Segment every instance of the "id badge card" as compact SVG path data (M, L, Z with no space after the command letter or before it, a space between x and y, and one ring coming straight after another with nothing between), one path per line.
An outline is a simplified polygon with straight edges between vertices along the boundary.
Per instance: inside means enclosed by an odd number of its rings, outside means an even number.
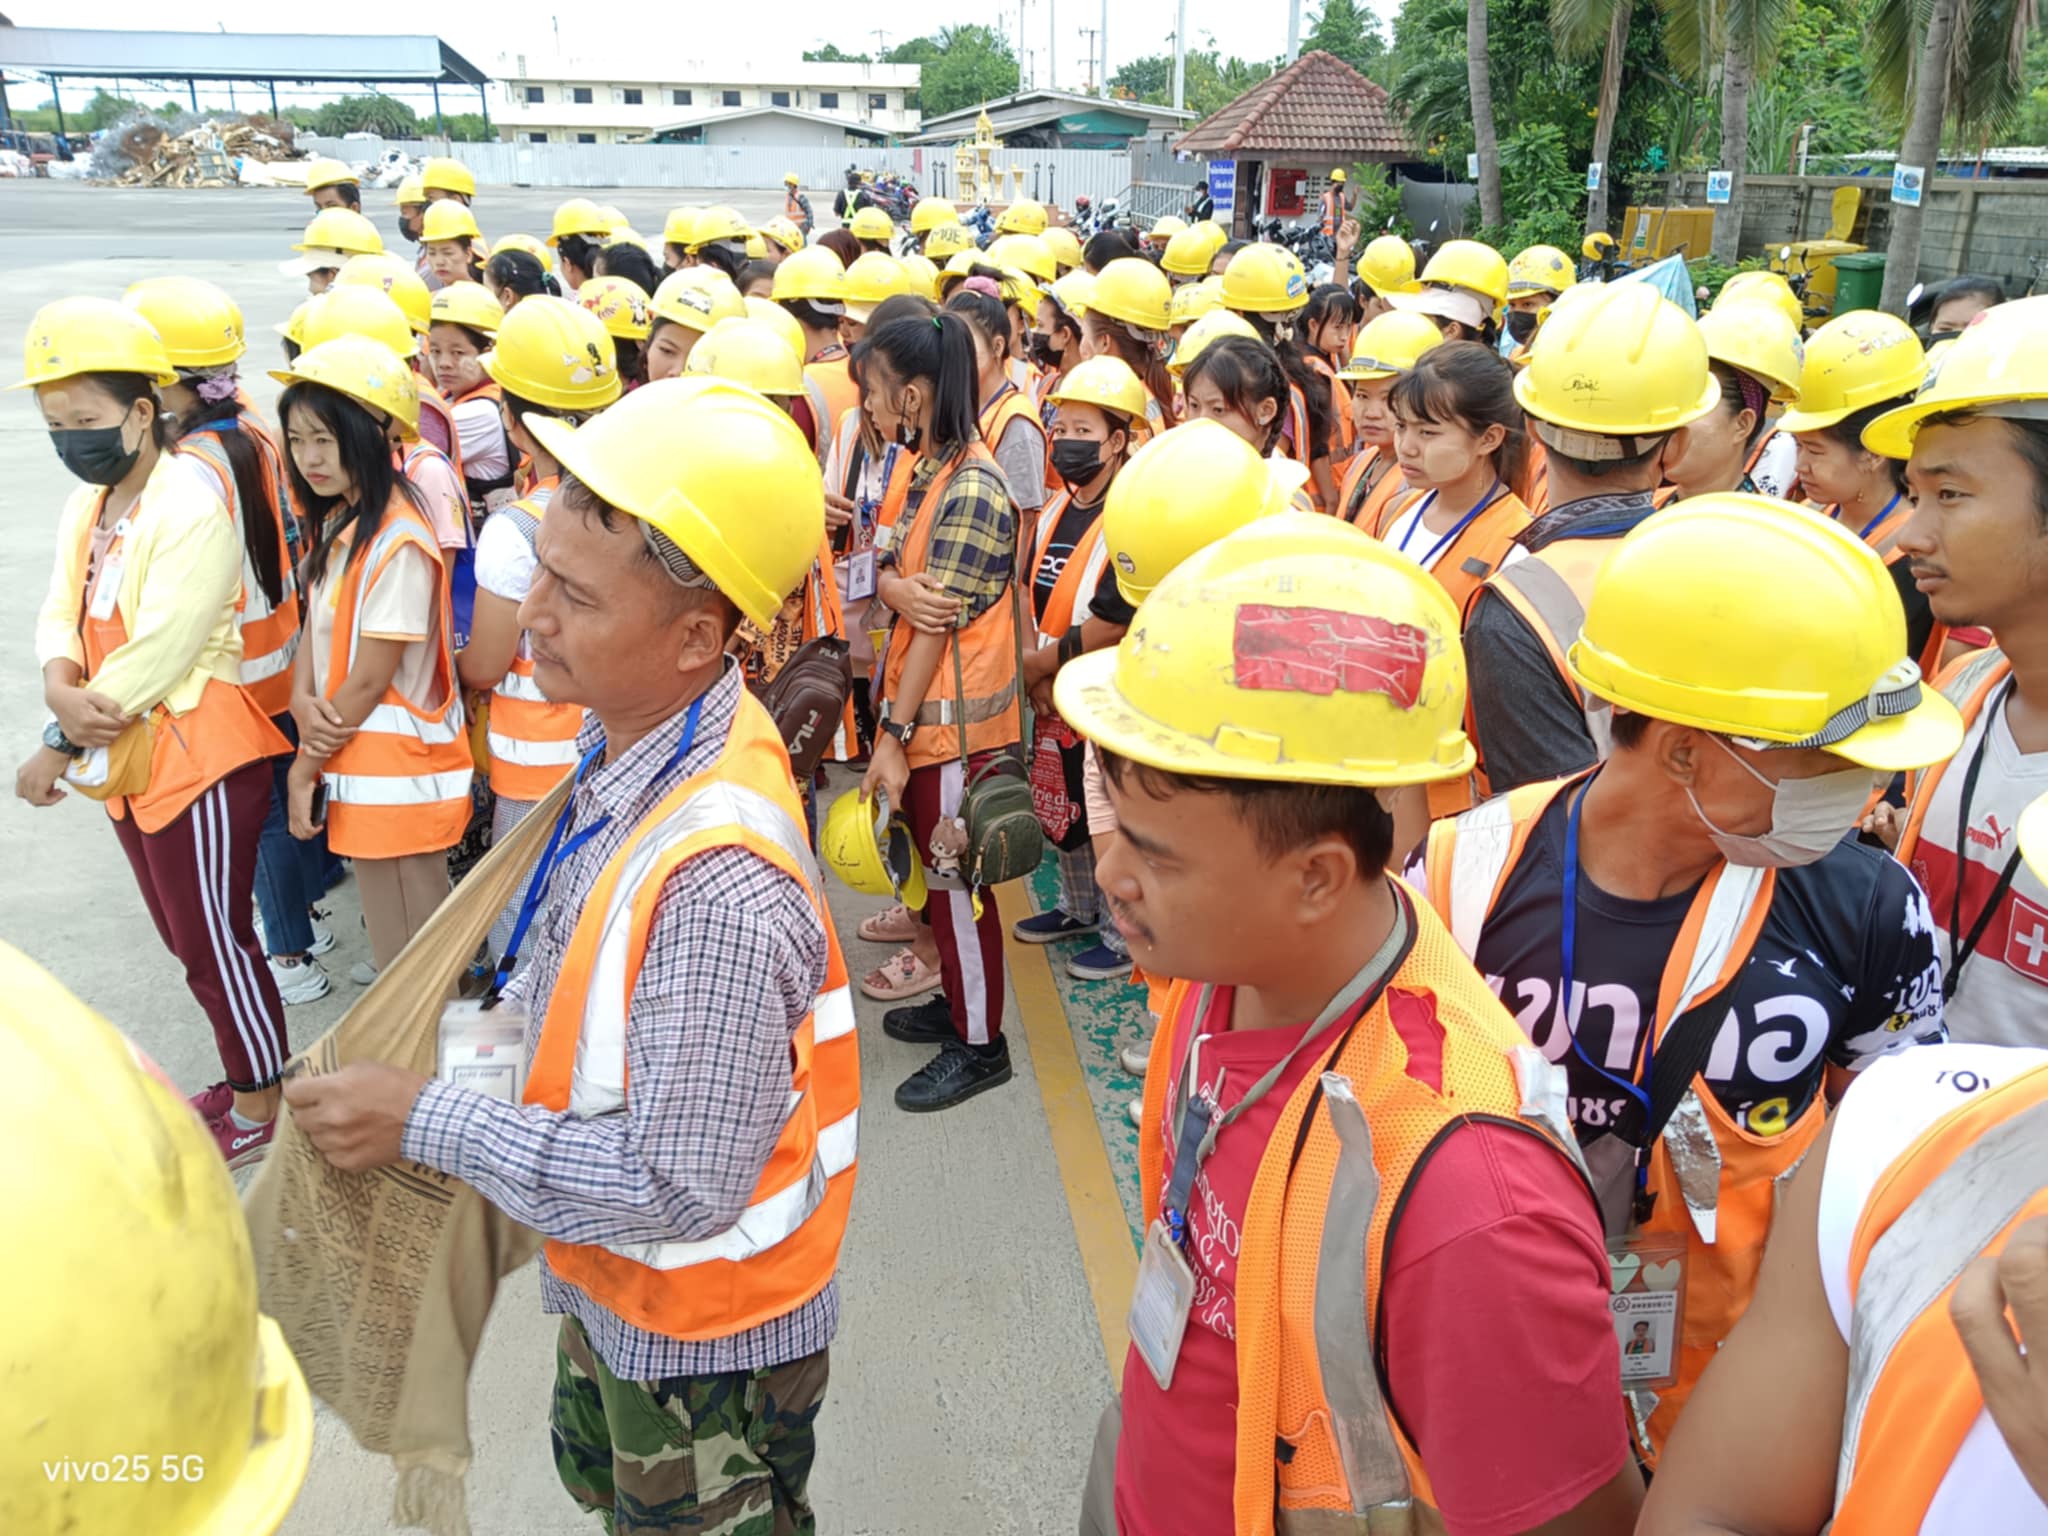
M124 557L118 553L113 553L104 560L97 576L88 615L94 620L104 622L113 617L123 575Z
M1676 1383L1684 1308L1686 1241L1681 1233L1638 1234L1609 1244L1611 1290L1610 1308L1621 1358L1621 1384L1625 1390L1660 1390Z
M843 567L847 573L845 596L849 601L860 601L874 597L877 587L878 565L876 551L871 548L848 556Z
M1195 1291L1194 1274L1184 1254L1171 1238L1164 1223L1156 1218L1148 1229L1135 1284L1128 1320L1128 1333L1162 1391L1170 1389L1178 1354L1191 1312Z
M437 1079L513 1104L521 1103L526 1067L523 1045L529 1016L525 1005L505 1000L486 1012L480 998L449 1003L442 1011L438 1035Z

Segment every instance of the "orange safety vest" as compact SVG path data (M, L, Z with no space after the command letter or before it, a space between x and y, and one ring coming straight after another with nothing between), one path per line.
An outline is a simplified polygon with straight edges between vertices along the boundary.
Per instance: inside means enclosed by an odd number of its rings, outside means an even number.
M1339 506L1354 525L1371 532L1377 528L1387 504L1406 491L1405 481L1391 452L1372 446L1356 455L1348 467L1340 488Z
M1523 475L1527 489L1521 495L1533 518L1540 518L1550 509L1549 494L1547 448L1532 432L1526 435L1527 451Z
M1340 218L1341 194L1338 186L1330 185L1325 187L1321 197L1321 212L1320 231L1323 236L1334 239L1337 233Z
M440 549L428 520L402 492L394 491L375 539L358 559L351 536L329 553L345 562L333 596L335 621L327 672L327 696L333 698L345 681L355 658L357 632L370 590L406 543L418 547L435 566L436 614L427 642L434 650L434 695L446 700L437 714L422 712L392 684L352 736L326 763L322 773L330 793L327 826L330 847L341 856L378 859L442 851L459 840L470 816L473 762L448 646L452 620Z
M1237 1439L1233 1529L1237 1536L1298 1536L1339 1531L1407 1536L1442 1530L1426 1470L1382 1392L1385 1379L1379 1304L1383 1268L1407 1191L1448 1130L1469 1120L1527 1131L1578 1167L1560 1074L1524 1036L1430 911L1413 902L1414 944L1378 1000L1347 1035L1333 1026L1286 1104L1262 1156L1244 1213L1237 1273ZM1166 1094L1190 1030L1208 1013L1210 988L1171 982L1145 1078L1140 1138L1141 1211L1152 1216L1162 1207ZM1428 996L1443 1037L1441 1093L1407 1074L1406 1051L1385 1000L1394 990Z
M2010 661L1994 646L1963 655L1933 679L1933 686L1959 710L1965 727L1964 747L1994 692L2012 671ZM1956 760L1952 758L1906 775L1907 810L1894 858L1909 869L1932 801L1947 769ZM1965 850L1957 849L1957 858L1963 859ZM1959 881L1965 871L1958 869Z
M1657 1392L1631 1394L1638 1449L1653 1467L1695 1383L1750 1302L1775 1206L1777 1183L1795 1168L1825 1124L1826 1097L1818 1093L1799 1118L1772 1137L1739 1125L1723 1109L1701 1075L1696 1073L1649 1160L1648 1192L1655 1204L1640 1232L1678 1235L1686 1244L1686 1296L1677 1384ZM1586 777L1528 785L1486 802L1464 816L1432 824L1427 845L1428 897L1466 955L1476 956L1484 927L1538 820L1554 798ZM1739 977L1762 930L1775 892L1775 871L1722 864L1699 890L1664 967L1655 1017L1654 1051L1675 1019L1711 1002ZM1701 1155L1709 1141L1716 1154Z
M1506 489L1459 533L1454 542L1440 554L1430 572L1462 612L1476 588L1499 569L1520 535L1534 521L1521 501ZM1379 539L1405 513L1418 504L1426 492L1411 490L1382 504L1373 525L1360 524ZM1414 536L1434 542L1437 536L1421 528Z
M1567 538L1554 541L1516 564L1499 569L1471 592L1464 603L1463 618L1467 627L1481 592L1493 592L1521 616L1541 641L1558 674L1582 712L1598 757L1604 761L1611 748L1612 704L1582 690L1566 667L1566 651L1579 636L1595 579L1620 540L1612 538ZM1468 699L1467 729L1483 753L1483 744L1472 730L1474 715Z
M455 462L469 496L473 518L479 520L490 510L497 510L490 500L493 495L510 490L517 484L519 456L507 436L508 468L502 475L487 479L473 472L459 460L459 453L450 453L451 461ZM459 437L454 428L453 407L481 399L503 404L503 388L493 380L487 379L458 396L450 405L451 446L459 449Z
M282 462L277 446L259 420L246 411L238 412L239 427L255 447L272 493L266 507L245 509L218 430L196 431L180 440L178 449L205 464L221 486L221 499L230 512L244 548L240 617L242 645L241 682L264 713L274 718L289 712L293 687L292 669L301 637L301 608L285 521L287 501L281 492ZM243 521L249 515L268 516L274 526L279 556L281 594L275 605L269 600L248 556Z
M550 702L537 686L528 638L523 630L508 671L493 690L486 727L492 787L501 795L516 801L537 802L543 798L578 762L576 740L585 716L582 705ZM530 545L534 542L540 521L560 481L558 475L544 478L527 497L504 510Z
M836 349L836 355L820 357L805 366L804 373L813 400L821 415L821 441L828 444L836 438L839 426L847 412L859 406L859 392L850 375L848 358L843 349Z
M1325 378L1331 389L1332 407L1331 457L1334 465L1346 464L1356 452L1356 427L1352 417L1352 400L1347 384L1339 378L1328 360L1318 354L1308 353L1307 358L1310 367Z
M1099 511L1076 543L1049 594L1043 618L1036 625L1038 646L1057 643L1073 625L1083 589L1093 591L1107 565L1108 550L1102 535L1102 515ZM1073 495L1069 489L1056 492L1040 515L1032 562L1034 574L1043 559L1048 545Z
M969 754L1017 744L1023 732L1023 702L1016 657L1019 642L1015 574L1003 594L969 624L953 633L950 644L957 647L967 696L960 700L951 657L941 657L916 716L918 727L906 751L911 769L957 760L960 754L959 722L963 721ZM945 490L961 465L975 459L1001 474L987 448L972 442L933 476L909 525L898 527L909 489L909 475L900 475L887 492L878 531L888 530L888 546L898 549L897 573L909 577L924 569ZM895 620L884 668L882 699L895 699L915 630L901 617Z
M1848 1280L1854 1322L1832 1536L1879 1536L1920 1530L1963 1445L1985 1410L1984 1396L1948 1309L1958 1277L1972 1259L2002 1253L2018 1225L2048 1212L2048 1189L2039 1155L2048 1126L2048 1067L2036 1067L1999 1085L1973 1094L1926 1129L1878 1178L1850 1243Z
M744 1213L726 1230L705 1238L601 1246L549 1240L544 1248L549 1270L637 1328L694 1342L729 1337L790 1313L819 1294L833 1278L854 1190L859 1099L858 1043L846 969L810 856L803 812L777 728L759 702L743 691L726 741L712 765L676 786L637 826L606 864L581 905L534 1051L523 1101L582 1119L625 1113L629 1094L625 1037L634 993L662 892L671 875L694 858L720 848L743 848L801 885L821 924L827 944L827 980L791 1040L789 1109Z
M1896 542L1915 509L1901 498L1900 505L1884 517L1863 536L1866 544L1879 554L1888 568L1906 558L1905 553ZM1937 619L1931 627L1928 639L1917 660L1924 677L1933 678L1941 669L1941 659L1951 628ZM1821 509L1822 515L1839 522L1841 510L1839 503ZM1752 467L1769 441L1768 434L1752 459Z
M785 194L785 216L800 227L809 221L810 216L803 200L796 189L788 189Z
M1016 420L1027 421L1047 439L1046 457L1050 457L1050 438L1039 418L1032 397L1025 388L1014 385L1001 390L979 413L978 424L983 444L991 455L995 455L1003 435Z

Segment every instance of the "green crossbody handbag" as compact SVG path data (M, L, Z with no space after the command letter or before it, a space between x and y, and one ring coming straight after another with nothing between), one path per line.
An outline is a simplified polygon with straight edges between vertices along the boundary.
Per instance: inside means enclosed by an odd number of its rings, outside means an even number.
M1016 567L1013 562L1012 589L1019 610L1013 617L1020 730L1019 748L1004 751L978 770L970 769L965 724L966 689L957 633L950 643L956 680L955 711L965 781L958 815L966 824L968 847L962 858L962 874L968 888L998 885L1033 874L1044 857L1046 839L1036 811L1022 746L1033 738L1031 712L1022 684L1022 627L1025 619Z

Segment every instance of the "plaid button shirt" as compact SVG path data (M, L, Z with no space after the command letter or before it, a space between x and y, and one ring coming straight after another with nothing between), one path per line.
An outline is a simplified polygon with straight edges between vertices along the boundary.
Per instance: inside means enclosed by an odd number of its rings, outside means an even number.
M1006 480L998 467L978 459L963 463L946 486L944 503L933 511L935 521L923 568L944 591L963 600L960 623L963 627L1006 595L1016 560L1018 519ZM926 457L914 469L897 545L922 513L925 494L945 462Z
M802 886L772 865L737 847L707 851L675 871L663 888L625 1030L629 1092L624 1112L582 1119L536 1106L512 1105L437 1081L423 1089L404 1129L403 1155L468 1181L508 1214L554 1239L581 1245L700 1240L730 1229L747 1206L783 1126L790 1092L790 1041L826 979L828 943ZM600 874L639 823L682 781L710 767L725 745L743 686L731 665L706 694L694 739L678 759L687 712L680 712L630 749L586 775L573 794L564 844L580 829L609 820L556 868L507 998L526 1005L529 1062L578 916ZM758 1327L718 1340L686 1342L636 1328L548 1269L543 1258L542 1293L547 1311L573 1313L612 1373L630 1381L747 1370L793 1361L829 1345L840 1311L836 1281L804 1306ZM593 718L578 739L585 753L604 740Z

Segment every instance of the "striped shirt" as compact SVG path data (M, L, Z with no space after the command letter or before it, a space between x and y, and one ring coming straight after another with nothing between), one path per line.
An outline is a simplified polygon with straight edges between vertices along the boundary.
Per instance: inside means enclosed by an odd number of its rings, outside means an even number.
M826 979L827 943L813 905L797 881L737 846L703 853L669 876L660 898L625 1029L629 1091L624 1113L581 1119L532 1105L511 1105L437 1081L423 1089L405 1126L403 1155L466 1180L510 1216L559 1241L582 1244L699 1241L731 1228L747 1206L783 1127L789 1097L791 1040ZM565 846L575 831L608 815L606 827L558 865L506 998L526 1005L529 1061L579 915L602 870L640 824L681 781L710 767L725 744L742 688L739 668L731 665L705 695L695 739L677 762L686 710L586 777L574 792ZM625 1380L752 1370L797 1359L827 1347L836 1331L840 1304L835 1280L807 1304L758 1327L718 1340L687 1342L636 1328L548 1269L543 1259L542 1291L545 1310L575 1315L608 1368ZM590 718L577 744L585 753L604 739Z

